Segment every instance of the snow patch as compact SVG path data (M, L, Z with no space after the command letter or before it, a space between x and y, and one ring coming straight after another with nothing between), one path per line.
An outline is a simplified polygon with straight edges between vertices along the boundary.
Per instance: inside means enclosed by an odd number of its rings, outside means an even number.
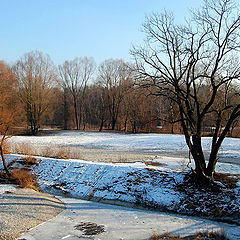
M0 194L3 194L7 192L15 192L17 189L17 187L13 185L9 184L0 184Z

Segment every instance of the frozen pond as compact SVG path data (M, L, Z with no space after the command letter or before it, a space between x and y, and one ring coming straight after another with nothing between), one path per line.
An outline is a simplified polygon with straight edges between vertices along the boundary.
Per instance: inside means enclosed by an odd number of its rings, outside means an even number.
M82 151L83 155L87 152L88 156L94 154L97 150L103 154L109 153L122 154L126 153L135 154L169 156L175 156L188 157L188 150L183 135L161 134L135 134L113 133L105 132L101 133L97 132L67 131L55 131L50 134L38 136L14 136L9 141L13 144L28 144L37 150L39 150L44 147L52 148L57 147L63 147L71 149L72 152ZM240 164L240 139L236 138L226 138L224 141L219 153L220 161L231 163ZM211 138L205 137L203 139L203 147L206 154L208 155L211 144Z

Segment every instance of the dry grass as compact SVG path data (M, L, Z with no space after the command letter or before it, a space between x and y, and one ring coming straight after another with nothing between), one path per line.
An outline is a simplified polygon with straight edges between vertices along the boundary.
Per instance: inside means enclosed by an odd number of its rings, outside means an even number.
M21 143L19 144L12 144L11 148L13 153L14 152L20 154L27 155L31 157L28 158L32 158L31 156L40 156L56 158L65 159L74 158L77 156L73 156L77 154L72 154L70 148L59 146L51 147L45 146L47 147L39 147L36 149L29 144L25 143Z
M146 161L143 163L147 166L162 166L165 165L159 162L147 161Z
M167 233L166 233L162 235L155 233L148 239L151 240L181 240L182 238L172 235L171 235Z
M223 173L219 173L215 172L213 177L215 181L219 181L220 182L229 188L235 188L237 183L240 178L240 176L232 176L229 174Z
M70 155L70 149L65 147L63 148L58 149L58 151L56 153L56 157L62 159L67 159L71 158Z
M18 185L24 188L29 188L33 189L37 191L39 191L39 188L38 183L35 176L29 171L23 168L15 170L14 169L11 173L11 177L15 180Z
M4 234L1 234L0 236L0 240L15 240L16 238L15 237Z
M228 239L225 235L223 231L222 230L219 234L219 232L211 231L205 231L207 232L198 233L195 235L189 236L184 238L184 239L189 240L228 240Z
M24 143L20 143L12 145L11 144L12 152L13 152L25 155L36 155L36 153L34 149L30 144Z
M4 140L3 147L3 152L6 154L10 154L11 153L11 149L10 144L7 140L5 142Z
M161 235L159 234L154 233L149 239L150 240L228 240L228 239L225 235L223 231L219 233L220 232L210 231L205 231L207 232L197 233L197 234L185 237L182 238L182 237L177 236L166 233Z
M37 164L37 159L35 157L31 156L28 156L20 159L22 160L24 165L27 166L32 166Z

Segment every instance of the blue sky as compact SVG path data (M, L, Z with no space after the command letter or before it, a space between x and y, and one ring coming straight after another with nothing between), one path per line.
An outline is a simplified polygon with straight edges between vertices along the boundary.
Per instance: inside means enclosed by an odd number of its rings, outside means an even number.
M13 63L25 53L34 50L38 50L49 54L56 64L60 64L64 61L80 56L85 56L94 57L97 63L110 58L121 58L127 61L131 60L129 50L133 44L140 44L145 36L140 30L146 15L154 11L159 12L165 9L170 10L174 13L177 21L182 22L188 13L188 9L198 7L202 1L186 0L100 0L0 0L0 20L1 24L0 35L0 58L8 63Z

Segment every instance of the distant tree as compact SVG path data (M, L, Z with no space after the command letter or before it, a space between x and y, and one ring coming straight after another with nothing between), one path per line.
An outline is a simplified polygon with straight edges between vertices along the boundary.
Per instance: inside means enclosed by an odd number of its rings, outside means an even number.
M8 175L10 173L9 172L5 158L6 141L9 136L9 135L14 124L14 121L17 116L18 109L16 107L16 79L14 75L10 69L5 63L0 61L0 100L1 98L0 105L0 136L1 134L0 141L0 155L3 163L4 169Z
M89 109L90 107L91 118L93 123L98 125L99 127L99 131L100 133L103 129L104 125L106 122L108 118L108 98L107 91L104 87L99 85L99 84L96 83L91 86L90 99L90 104Z
M19 60L17 62L14 67L14 71L17 77L19 85L19 93L21 101L24 105L24 109L26 116L27 122L30 127L32 135L36 135L40 127L41 118L42 114L46 111L49 105L49 101L50 91L53 86L56 79L55 69L54 65L49 56L37 51L27 53Z
M114 130L119 116L120 106L124 97L126 91L128 87L127 82L131 74L128 64L125 63L121 60L116 60L110 59L105 61L101 64L100 65L98 69L98 80L99 78L98 84L104 88L107 94L107 101L110 118L111 129Z
M64 92L69 91L72 97L72 99L74 110L75 121L76 129L80 129L80 127L83 117L84 111L84 101L87 85L94 73L96 66L95 62L93 58L83 57L85 58L74 58L76 59L70 61L66 61L61 65L59 67L59 74L61 82L62 88L66 91Z
M166 12L159 14L153 14L149 16L143 26L143 29L147 37L145 46L141 47L137 47L132 50L132 54L135 58L136 62L136 67L142 87L151 87L153 94L160 95L173 102L178 106L179 115L185 137L186 143L193 158L195 163L195 171L196 175L200 180L208 182L213 179L213 175L218 158L217 159L218 152L223 141L235 120L240 116L239 82L240 74L239 52L240 46L240 22L239 9L233 0L205 0L203 6L198 10L193 12L192 17L185 26L175 24L173 15ZM207 163L203 151L202 144L203 124L209 116L213 116L212 121L214 128L209 158ZM234 98L227 97L232 95L231 88L236 88ZM220 96L224 92L225 96L220 102ZM226 85L232 87L226 89ZM204 88L205 94L202 94Z

